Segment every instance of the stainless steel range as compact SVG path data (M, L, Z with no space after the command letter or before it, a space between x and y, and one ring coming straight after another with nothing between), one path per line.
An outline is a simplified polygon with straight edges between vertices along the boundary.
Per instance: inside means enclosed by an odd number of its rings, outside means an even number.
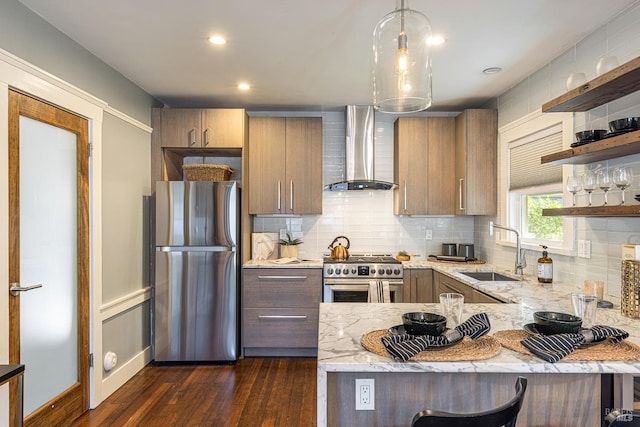
M386 254L353 254L346 260L334 260L329 257L324 258L323 274L324 290L324 302L367 302L369 285L371 280L380 280L389 282L391 302L402 302L403 278L403 264L390 255Z

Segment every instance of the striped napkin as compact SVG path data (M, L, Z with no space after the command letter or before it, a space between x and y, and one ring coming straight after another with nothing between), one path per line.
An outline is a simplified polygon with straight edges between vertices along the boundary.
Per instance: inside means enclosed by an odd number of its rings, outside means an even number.
M390 299L389 281L377 281L373 280L369 282L368 299L368 303L387 303L391 302Z
M466 336L474 339L486 334L491 328L488 316L484 313L479 313L471 316L468 320L457 326L452 330L447 330L441 336L419 335L421 336L407 334L397 335L381 338L383 344L390 355L397 361L406 361L415 355L431 347L435 347L444 346L457 341Z
M521 341L520 343L535 355L550 363L554 363L562 359L571 353L583 344L596 341L600 341L609 338L611 343L618 343L627 338L630 334L623 330L606 326L597 325L580 333L571 333L551 335L533 335Z

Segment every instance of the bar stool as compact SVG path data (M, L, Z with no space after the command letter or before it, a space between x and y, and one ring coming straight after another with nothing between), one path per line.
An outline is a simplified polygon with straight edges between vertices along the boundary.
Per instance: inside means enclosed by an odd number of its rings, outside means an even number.
M462 414L439 411L425 410L418 413L413 418L411 427L498 427L504 426L509 427L515 427L517 417L522 405L522 401L527 387L527 381L524 377L519 377L515 384L516 395L511 401L497 408L483 412Z

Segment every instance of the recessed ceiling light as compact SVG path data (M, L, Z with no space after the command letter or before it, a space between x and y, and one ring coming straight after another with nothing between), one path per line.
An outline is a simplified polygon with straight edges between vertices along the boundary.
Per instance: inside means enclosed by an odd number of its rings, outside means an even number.
M485 74L496 74L502 71L502 68L500 67L491 67L484 69L482 72Z
M223 36L217 35L209 37L209 42L215 45L222 45L226 44L227 41L226 40Z
M247 83L239 83L237 87L238 87L239 91L240 90L246 91L250 89L252 87Z
M435 36L432 36L427 39L427 44L431 46L436 46L441 45L445 43L445 39L443 36L437 35L433 35Z

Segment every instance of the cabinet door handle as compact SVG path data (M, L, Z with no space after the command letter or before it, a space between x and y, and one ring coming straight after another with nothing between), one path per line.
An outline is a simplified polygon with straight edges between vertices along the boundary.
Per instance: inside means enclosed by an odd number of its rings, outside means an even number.
M277 210L280 211L281 211L281 181L278 181L277 188Z
M294 208L294 185L292 179L290 182L290 211L293 212Z
M265 280L306 280L308 276L301 275L301 276L279 275L260 275L259 274L258 279Z
M459 210L464 211L465 209L463 206L463 188L464 178L460 178L459 181Z
M258 315L259 320L260 319L281 319L288 320L286 319L293 320L302 320L307 319L307 315Z
M455 292L455 293L464 294L463 292L450 285L446 283L442 283L442 285L451 290Z
M197 143L195 136L196 134L196 128L192 128L188 133L188 146L190 147L196 145Z
M404 208L405 214L407 211L407 187L406 178L404 181Z
M204 141L203 146L208 146L210 141L209 140L209 128L206 128L204 132Z

